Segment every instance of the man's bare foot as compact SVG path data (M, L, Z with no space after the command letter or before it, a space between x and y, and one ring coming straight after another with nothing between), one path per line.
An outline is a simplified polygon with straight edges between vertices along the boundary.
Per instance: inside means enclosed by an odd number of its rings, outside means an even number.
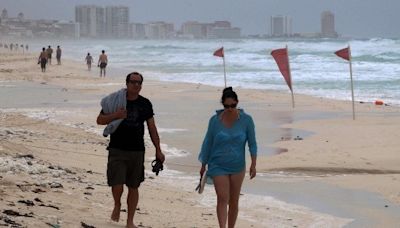
M114 207L113 211L111 215L111 219L112 221L119 222L120 214L120 209L121 205L114 205Z
M126 228L139 228L136 226L132 223L133 224L128 224L127 223Z

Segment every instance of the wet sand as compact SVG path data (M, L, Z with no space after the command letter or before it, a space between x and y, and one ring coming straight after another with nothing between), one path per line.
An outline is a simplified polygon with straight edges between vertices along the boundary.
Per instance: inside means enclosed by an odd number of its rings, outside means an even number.
M400 184L397 152L398 144L396 127L400 122L396 115L399 111L398 107L357 104L356 109L360 114L355 122L351 120L351 104L344 102L301 96L295 96L298 101L295 109L291 108L289 94L237 88L241 106L255 119L260 150L258 164L259 177L254 181L246 181L241 202L243 207L239 216L238 227L267 227L271 226L288 227L306 227L316 225L339 227L353 221L350 225L377 224L383 217L387 226L398 224L399 220L392 214L397 212L400 195ZM34 217L9 217L22 224L36 224L40 227L47 222L75 226L81 221L99 227L108 227L107 219L112 208L109 188L105 185L106 139L100 135L102 128L95 124L100 99L108 93L124 86L124 76L115 75L105 79L98 78L95 72L88 73L84 66L68 60L61 66L52 65L44 75L34 63L34 56L11 55L2 53L0 58L1 114L1 144L0 153L2 158L16 159L17 154L31 154L35 157L30 163L45 162L47 167L56 165L63 174L61 179L45 168L49 176L46 181L37 183L27 171L1 172L2 192L1 210L12 209L29 214L34 213ZM220 108L219 100L221 88L192 84L161 82L145 78L142 94L153 102L163 147L167 155L166 169L157 178L150 172L149 163L152 159L154 149L149 145L147 152L147 179L141 189L143 198L139 203L140 210L136 216L137 221L148 227L190 227L212 227L216 226L215 198L212 187L208 186L204 195L198 195L193 191L197 181L198 164L196 158L209 118L215 110ZM17 200L26 199L34 201L38 194L45 194L50 199L42 204L58 206L60 210L43 206L24 206ZM350 213L341 213L339 205L346 201L353 206L346 209ZM373 213L354 213L364 208L370 208ZM63 185L62 189L50 187L54 181ZM283 178L270 178L268 174L280 174ZM47 193L31 192L39 187ZM21 183L27 185L26 189L21 190ZM286 183L294 177L298 181ZM351 194L362 195L361 200ZM325 201L322 193L329 195ZM47 218L45 213L56 217ZM319 201L321 206L312 206ZM381 205L384 209L378 210Z

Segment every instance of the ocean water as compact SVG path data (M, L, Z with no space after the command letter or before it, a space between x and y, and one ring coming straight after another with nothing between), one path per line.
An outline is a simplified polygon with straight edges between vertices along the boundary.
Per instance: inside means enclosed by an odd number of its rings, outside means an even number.
M63 57L80 61L84 64L85 53L90 52L95 60L102 49L106 50L110 62L109 67L122 69L128 72L133 71L145 72L145 77L153 77L160 80L199 83L220 86L224 86L222 59L212 55L213 51L223 45L225 49L227 77L228 85L288 92L288 89L270 53L274 49L288 45L292 71L294 92L343 100L351 100L348 62L333 55L334 51L345 47L350 43L353 55L353 74L356 100L369 101L381 99L390 104L400 105L399 77L400 49L400 40L380 39L342 41L338 40L254 40L245 39L239 40L221 41L217 40L141 41L82 40L76 41L36 41L29 43L32 50L39 52L42 46L52 45L54 47L60 44L63 49ZM331 186L322 189L314 187L320 182L310 185L309 181L295 183L294 188L291 183L284 185L278 182L271 187L271 183L265 183L272 177L260 174L256 181L244 189L246 193L244 207L251 211L254 207L254 202L258 202L260 206L278 204L290 211L298 209L294 203L311 208L305 212L314 216L314 227L337 225L340 221L330 217L320 217L311 210L325 213L344 218L350 217L363 224L373 224L368 214L358 214L359 208L369 208L387 214L387 208L382 208L383 202L378 196L356 190L343 193L339 187ZM167 168L161 175L170 175L172 177L160 179L174 183L181 176L187 181L178 181L189 191L193 191L198 179L197 175L185 176ZM69 113L58 109L44 112L40 109L33 113L30 108L29 113L35 118L43 118L51 120L60 118ZM164 144L163 151L169 156L175 157L188 156L183 149ZM358 196L346 200L351 203L352 208L344 210L342 201L324 201L327 193L332 199L343 198L343 195ZM186 129L172 128L160 128L162 135L182 133ZM97 126L93 127L70 123L74 126L101 134ZM215 201L200 202L209 205L215 205ZM398 214L399 208L390 206L394 212ZM14 86L6 84L4 88L15 88ZM214 195L210 186L208 196ZM279 193L283 193L279 195L273 190L275 185ZM293 189L298 189L294 197ZM349 213L343 216L342 210ZM319 194L312 192L310 187ZM313 194L302 194L309 192ZM282 202L289 202L289 205Z
M66 41L37 41L31 45L31 50L40 51L41 47L49 45L55 46L61 45L63 52L63 57L83 61L87 52L91 53L96 61L99 54L104 49L109 57L109 67L123 69L127 71L135 71L144 72L146 77L153 77L160 80L199 83L224 87L223 65L222 58L213 56L213 51L224 45L225 51L227 82L228 86L274 90L290 92L278 69L276 64L270 53L273 49L282 48L288 45L294 93L344 100L351 100L349 66L348 62L336 56L334 52L350 44L353 58L353 71L355 101L373 102L378 99L382 100L386 103L400 105L400 40L396 39L337 40L325 39L299 40L270 40L240 39L238 40L145 40L141 41L129 40L88 40Z

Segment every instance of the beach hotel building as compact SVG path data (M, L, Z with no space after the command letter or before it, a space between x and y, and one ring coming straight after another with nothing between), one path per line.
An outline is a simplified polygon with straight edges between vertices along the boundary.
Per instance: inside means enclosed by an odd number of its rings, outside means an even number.
M111 38L127 38L130 36L129 27L129 8L125 6L107 6L105 9L106 15L105 19L106 31L106 37Z
M34 20L25 18L24 13L20 12L16 17L9 17L7 9L3 9L1 13L0 20L0 37L3 38L69 38L79 38L79 24L71 21L45 20Z
M189 21L182 24L182 38L199 39L216 39L221 38L232 39L241 38L241 28L231 27L231 23L228 21L216 21L213 23L202 23L194 21Z
M276 16L272 16L270 20L270 33L271 37L288 37L292 36L292 20L291 18L287 16L278 15Z
M337 38L338 36L337 32L335 30L335 17L333 13L329 11L325 11L321 13L321 37L330 38Z
M125 6L108 6L105 8L93 5L81 5L75 7L75 21L80 24L80 36L90 38L127 38L130 36L129 19L129 8Z
M76 23L79 23L80 27L80 36L83 37L88 37L92 38L99 37L103 37L104 35L105 21L104 8L93 5L83 5L81 6L77 6L75 9L75 19Z
M174 25L171 23L167 23L162 21L159 21L155 22L151 22L144 25L145 38L148 39L169 39L174 37L175 36ZM132 30L132 34L133 36L133 32Z

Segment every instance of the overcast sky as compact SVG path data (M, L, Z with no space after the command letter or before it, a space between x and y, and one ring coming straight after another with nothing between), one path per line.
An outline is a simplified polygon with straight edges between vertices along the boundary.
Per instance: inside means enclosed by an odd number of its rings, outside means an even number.
M216 20L230 20L233 26L242 28L242 34L269 34L270 28L270 15L287 15L293 18L293 32L320 32L320 15L323 10L331 10L335 15L337 32L345 36L362 37L400 37L400 0L111 0L0 0L0 8L7 8L10 17L15 17L19 12L23 12L26 18L39 19L57 19L74 20L74 6L83 4L110 5L122 5L130 7L130 22L137 22L164 21L174 23L178 30L183 21L196 20L200 22L212 22Z

